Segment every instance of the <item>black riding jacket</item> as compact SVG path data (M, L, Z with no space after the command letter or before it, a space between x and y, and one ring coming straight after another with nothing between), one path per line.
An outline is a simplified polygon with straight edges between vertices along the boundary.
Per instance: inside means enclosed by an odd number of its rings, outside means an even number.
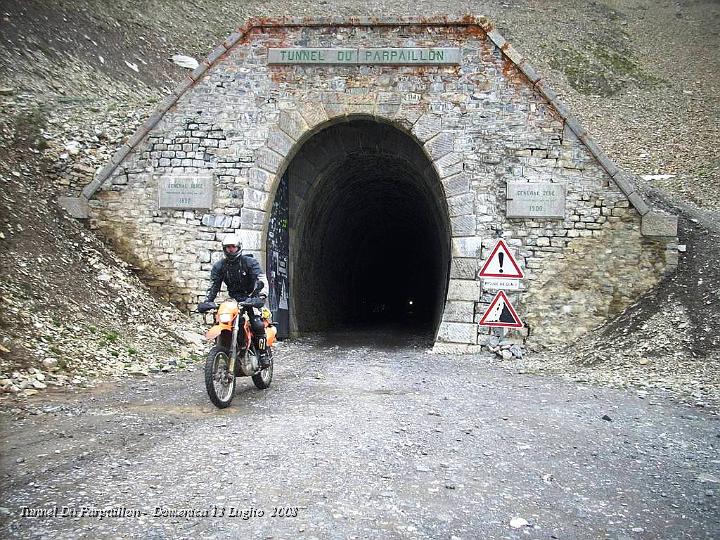
M240 255L232 259L223 258L214 264L211 271L211 285L207 292L206 302L213 302L220 289L224 280L226 284L229 296L238 301L243 300L252 295L255 291L259 283L258 278L261 273L261 269L259 264L251 255Z

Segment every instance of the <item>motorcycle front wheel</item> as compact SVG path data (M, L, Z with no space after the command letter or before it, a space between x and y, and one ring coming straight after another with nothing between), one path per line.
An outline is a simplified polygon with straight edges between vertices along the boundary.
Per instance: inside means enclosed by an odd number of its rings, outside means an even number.
M236 378L229 370L230 358L229 352L226 348L215 345L210 351L206 360L205 373L205 382L208 395L212 403L219 408L225 408L229 406L232 400L235 388Z

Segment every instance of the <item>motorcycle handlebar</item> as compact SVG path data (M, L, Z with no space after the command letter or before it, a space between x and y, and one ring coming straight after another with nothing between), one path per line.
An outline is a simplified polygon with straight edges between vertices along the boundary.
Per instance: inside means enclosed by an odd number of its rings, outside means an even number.
M250 307L261 308L264 306L266 298L263 294L258 297L248 298L237 303L243 307ZM198 305L197 310L198 313L205 313L210 311L215 310L219 307L217 303L213 302L203 302Z

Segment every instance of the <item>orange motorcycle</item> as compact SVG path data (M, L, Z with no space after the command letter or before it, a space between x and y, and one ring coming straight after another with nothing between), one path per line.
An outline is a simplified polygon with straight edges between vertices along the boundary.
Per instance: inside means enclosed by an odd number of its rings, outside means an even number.
M206 338L215 342L207 357L205 368L205 383L207 392L212 403L219 408L225 408L229 406L233 398L237 376L250 376L256 387L263 390L270 386L273 375L273 353L272 346L276 341L277 330L272 321L270 310L262 306L266 299L261 298L250 298L243 302L229 299L219 305L210 303L197 311L204 312L216 309L216 324L206 332ZM253 336L249 318L243 308L259 310L266 329L267 343L267 353L270 361L267 367L261 369L258 352L252 340Z

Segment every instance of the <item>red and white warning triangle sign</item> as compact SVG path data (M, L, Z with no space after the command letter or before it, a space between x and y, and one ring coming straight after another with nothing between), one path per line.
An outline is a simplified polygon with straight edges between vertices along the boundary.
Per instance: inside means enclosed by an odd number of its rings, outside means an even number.
M480 271L478 276L482 278L487 277L497 277L509 279L520 279L524 278L524 274L514 258L504 240L500 239Z
M479 323L480 326L515 328L522 328L523 324L509 300L501 289L496 295L488 308L483 315Z

